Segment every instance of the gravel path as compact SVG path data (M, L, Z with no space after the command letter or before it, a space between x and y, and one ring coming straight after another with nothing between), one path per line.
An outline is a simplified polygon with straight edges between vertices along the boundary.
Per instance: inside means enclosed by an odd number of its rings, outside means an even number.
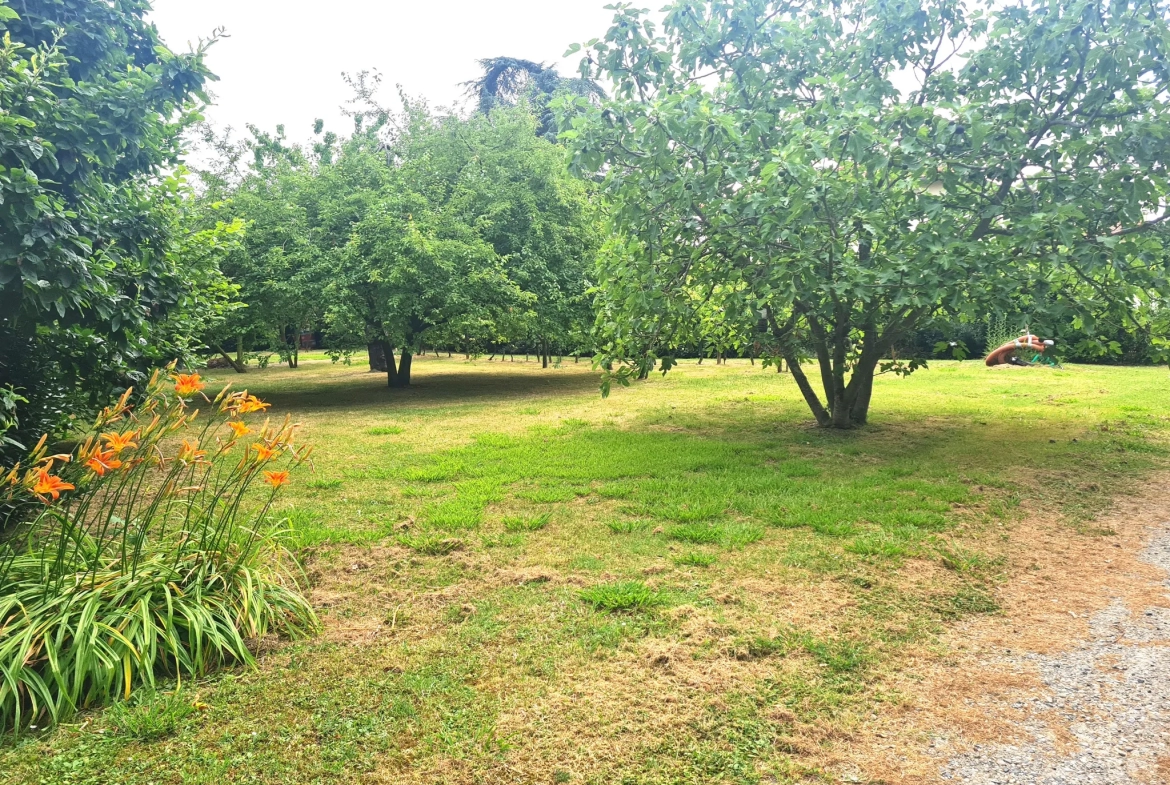
M941 770L942 779L974 785L1087 785L1117 785L1170 783L1167 762L1170 751L1170 608L1154 607L1132 614L1120 599L1091 618L1091 638L1072 650L1052 657L1033 654L1003 660L1004 666L1036 669L1049 692L1025 704L1015 704L1012 708L1030 710L1024 729L1032 739L1022 744L976 746L972 752L951 759ZM1163 585L1170 589L1170 523L1161 526L1140 558L1168 573ZM1052 727L1066 727L1069 733L1059 740Z

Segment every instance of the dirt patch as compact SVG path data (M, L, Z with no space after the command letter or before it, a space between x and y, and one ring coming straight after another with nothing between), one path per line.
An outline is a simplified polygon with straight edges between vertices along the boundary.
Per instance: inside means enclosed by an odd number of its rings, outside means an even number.
M1048 753L1059 757L1077 748L1084 724L1113 722L1109 716L1076 716L1042 709L1052 703L1053 684L1060 685L1060 667L1073 667L1073 653L1095 640L1120 641L1118 635L1103 638L1100 628L1112 615L1139 618L1170 606L1165 572L1144 556L1146 545L1170 522L1170 506L1162 492L1170 478L1164 475L1153 478L1142 495L1118 501L1111 512L1100 520L1100 530L1115 532L1108 536L1078 535L1066 523L1035 516L1010 527L1009 579L996 592L1003 614L966 620L954 625L945 635L938 650L921 652L905 664L894 687L904 696L901 708L859 729L859 737L843 751L837 769L863 772L868 779L891 783L929 783L947 781L942 774L948 760L1030 740L1042 724ZM1076 668L1108 668L1115 653L1105 650ZM1117 745L1125 755L1125 741L1119 731Z

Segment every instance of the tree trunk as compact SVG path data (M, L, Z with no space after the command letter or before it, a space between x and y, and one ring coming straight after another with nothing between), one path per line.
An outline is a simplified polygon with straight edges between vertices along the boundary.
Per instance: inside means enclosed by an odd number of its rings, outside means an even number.
M411 369L412 361L412 354L408 351L404 349L401 353L398 366L397 381L396 386L402 388L410 386Z
M244 338L243 333L236 335L236 359L233 365L237 370L245 364Z
M393 348L387 341L378 341L385 362L387 377L387 383L388 387L393 388L399 387L398 370L395 363L393 352Z
M548 369L549 361L547 341L542 340L541 345L541 350L542 368Z
M235 360L223 350L220 346L216 345L215 348L232 366L235 371L241 374L246 373L246 368L242 363Z
M370 372L377 372L382 373L387 372L387 366L383 343L379 341L374 341L367 344Z
M831 414L824 408L804 373L795 355L790 355L785 357L790 370L800 390L818 423L822 428L831 424Z

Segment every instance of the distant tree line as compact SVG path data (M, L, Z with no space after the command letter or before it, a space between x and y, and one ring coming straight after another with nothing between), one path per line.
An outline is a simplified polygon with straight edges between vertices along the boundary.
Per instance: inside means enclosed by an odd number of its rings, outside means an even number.
M274 350L295 368L301 331L318 331L333 352L365 351L371 369L386 373L390 387L410 385L412 357L430 346L474 355L518 350L542 356L591 353L590 275L603 228L587 182L568 174L563 151L541 133L540 117L522 97L513 104L500 100L469 117L434 112L424 103L403 98L404 109L396 114L375 104L376 79L364 73L352 79L354 132L344 139L316 124L314 141L308 146L288 144L282 127L273 135L250 127L250 138L241 142L209 135L217 161L200 174L205 187L198 200L202 227L238 221L244 226L243 238L222 261L221 269L239 288L242 307L220 324L208 343L241 370L249 350Z

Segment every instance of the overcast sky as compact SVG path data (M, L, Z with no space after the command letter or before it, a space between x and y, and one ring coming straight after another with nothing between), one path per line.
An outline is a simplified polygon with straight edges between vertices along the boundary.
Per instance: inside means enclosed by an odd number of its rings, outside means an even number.
M575 72L578 57L561 59L569 44L604 35L613 13L603 8L611 0L433 0L426 2L359 0L155 0L152 18L169 48L182 52L221 25L230 37L215 43L208 56L209 66L221 79L210 87L217 99L207 116L214 124L243 130L247 122L269 130L283 122L291 139L301 141L310 136L313 119L324 118L327 127L344 133L352 128L337 109L349 95L340 73L377 69L382 73L385 97L390 100L398 83L410 94L426 96L433 105L450 105L463 97L459 83L477 77L477 59L504 55L557 64L564 75Z

